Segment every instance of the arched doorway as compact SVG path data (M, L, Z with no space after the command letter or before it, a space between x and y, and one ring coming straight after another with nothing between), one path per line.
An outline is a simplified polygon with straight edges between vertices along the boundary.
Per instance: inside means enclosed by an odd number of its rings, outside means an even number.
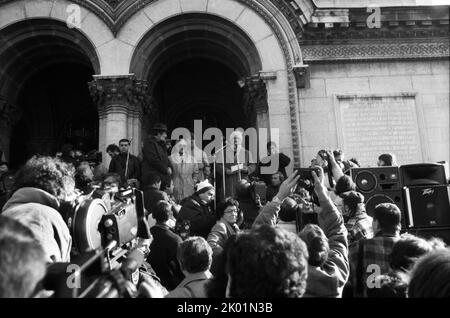
M170 18L153 27L141 40L134 53L130 69L139 78L146 79L149 83L155 111L152 115L144 119L144 131L156 121L166 122L170 128L185 127L193 130L193 120L198 119L202 120L203 129L210 127L217 127L223 130L229 128L257 126L255 118L246 107L245 89L242 84L244 79L259 73L262 68L257 50L250 38L232 23L222 18L212 15L197 13L189 13Z
M87 83L92 79L92 75L99 72L99 62L95 51L90 42L78 30L68 28L66 24L58 21L46 19L31 19L18 22L0 30L0 63L2 72L0 72L0 94L6 97L9 103L14 105L19 115L10 131L9 160L13 166L19 165L34 153L53 154L66 142L83 151L96 149L98 145L98 117L96 108L90 97Z

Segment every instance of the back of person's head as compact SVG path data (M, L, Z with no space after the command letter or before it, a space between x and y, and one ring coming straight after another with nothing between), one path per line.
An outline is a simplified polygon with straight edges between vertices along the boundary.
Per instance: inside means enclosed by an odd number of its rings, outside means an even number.
M116 153L120 153L120 148L115 144L111 144L107 146L106 150L107 154L109 152Z
M151 185L155 185L161 182L161 178L158 174L154 173L150 173L146 175L146 180L145 184Z
M157 202L155 211L152 211L152 215L155 220L159 223L163 223L169 220L172 214L172 208L171 204L164 200L161 200Z
M235 206L239 211L239 202L235 200L232 198L226 198L226 199L218 204L216 211L216 217L218 220L221 219L224 214L226 209L231 206Z
M447 245L443 239L438 237L431 237L427 240L430 245L431 245L433 250L442 249L448 248L447 247Z
M42 248L29 229L17 221L7 217L0 216L0 298L22 298L31 297L37 285L45 275L46 271L46 257Z
M411 234L404 234L393 246L390 256L390 265L393 270L405 271L409 271L420 257L432 251L432 246L425 239L415 236Z
M336 158L338 158L343 156L343 151L341 149L337 149L333 151L333 156ZM341 159L343 158L339 158Z
M336 195L341 195L345 192L351 191L355 191L356 189L356 185L353 181L351 177L347 175L344 175L340 177L336 183L335 190Z
M245 180L241 180L237 185L235 192L236 197L241 200L243 200L251 198L251 185L249 182Z
M408 289L408 297L413 298L450 298L450 249L439 249L432 252L423 257L417 262L412 271Z
M17 173L15 181L15 189L26 187L32 187L40 189L47 192L52 195L61 200L65 199L67 195L72 195L75 187L74 172L74 168L71 166L56 158L44 156L34 156L25 163L25 164Z
M229 276L229 296L234 298L245 297L259 297L263 298L278 297L284 297L297 298L303 295L306 287L308 251L305 245L298 236L285 230L267 225L263 225L249 231L239 233L230 246L227 257L227 269Z
M349 161L350 162L351 162L355 165L357 166L355 167L361 167L361 165L358 159L353 157L354 158L350 158Z
M378 158L378 160L382 161L384 164L384 166L397 166L396 158L394 154L388 153L384 153L386 154L381 154Z
M351 191L343 195L343 201L344 207L347 206L349 210L348 216L351 218L355 216L358 211L362 211L365 209L364 204L364 198L363 194L360 193L355 191Z
M300 238L306 243L308 249L309 257L308 263L312 266L316 266L320 267L326 262L328 258L329 246L328 239L322 229L318 225L314 224L307 224L299 234Z
M280 220L284 222L291 222L296 220L297 204L297 202L293 199L289 197L285 199L281 205L281 207L278 215Z
M77 189L82 189L88 185L93 181L94 177L92 170L88 164L80 164L77 168L75 174L75 185Z
M209 270L211 266L212 260L212 250L210 246L204 238L200 237L193 236L188 238L179 245L178 252L178 258L182 269L186 271L191 274L203 272Z
M380 230L385 234L392 234L396 233L400 230L401 226L401 212L399 208L395 204L389 203L381 203L376 206L373 212L373 216L374 220L378 223L378 230Z

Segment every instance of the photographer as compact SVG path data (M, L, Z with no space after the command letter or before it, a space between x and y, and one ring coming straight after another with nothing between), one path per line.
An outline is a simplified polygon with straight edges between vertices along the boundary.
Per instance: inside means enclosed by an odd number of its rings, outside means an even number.
M36 239L42 246L46 254L48 261L57 262L66 262L70 260L70 253L72 241L68 228L58 210L62 202L73 200L75 187L74 168L56 158L34 156L19 170L15 182L15 189L17 189L5 205L3 209L3 215L8 216L19 221L31 230L36 237Z
M314 190L318 197L321 208L322 208L318 218L319 226L315 224L307 224L303 230L299 234L308 247L309 259L307 286L304 297L342 297L343 288L348 279L350 270L349 265L348 254L347 231L345 227L343 218L331 200L324 185L324 174L321 168L319 174L312 172L314 180Z

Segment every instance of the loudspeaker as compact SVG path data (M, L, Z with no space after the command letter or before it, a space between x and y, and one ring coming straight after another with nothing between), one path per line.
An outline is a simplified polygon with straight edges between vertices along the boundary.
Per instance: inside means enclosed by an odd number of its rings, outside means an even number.
M418 228L410 229L406 232L428 239L434 237L441 238L445 243L449 245L450 243L450 227L445 227L443 228Z
M427 186L405 187L405 200L407 208L408 219L407 228L450 227L450 185L438 185L436 186Z
M424 163L417 164L401 165L400 170L403 187L426 185L433 185L446 184L447 182L446 177L445 164Z
M404 203L399 168L397 167L374 167L370 168L353 168L350 170L351 176L356 185L358 191L364 195L365 199L366 211L368 215L373 216L373 211L376 206L381 203L392 203L398 206L402 214L402 228L406 227Z

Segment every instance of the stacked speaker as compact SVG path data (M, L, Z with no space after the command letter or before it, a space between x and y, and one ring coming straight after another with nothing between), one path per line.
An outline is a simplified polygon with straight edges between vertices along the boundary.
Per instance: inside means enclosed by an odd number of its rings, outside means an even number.
M376 205L382 203L393 203L397 205L402 213L402 228L405 230L415 230L426 233L428 231L442 231L450 233L450 186L447 181L445 166L442 164L414 164L395 167L353 168L351 171L351 176L357 187L357 190L365 196L366 210L371 216Z

